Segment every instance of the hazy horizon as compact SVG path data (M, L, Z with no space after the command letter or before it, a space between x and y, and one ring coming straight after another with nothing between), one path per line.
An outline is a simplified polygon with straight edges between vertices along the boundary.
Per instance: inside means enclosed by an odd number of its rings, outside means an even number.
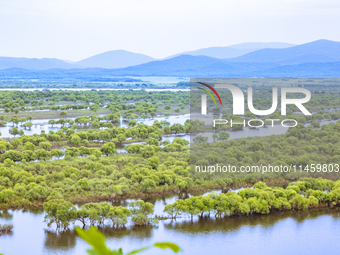
M160 60L168 58L178 54L184 54L188 52L199 50L207 48L229 47L250 43L285 43L290 44L292 43L282 42L241 42L243 43L229 45L221 46L210 46L202 48L195 49L191 49L186 51L177 52L171 55L159 58L156 58L152 56L146 54L142 52L137 52L129 51L125 49L116 49L110 50L103 52L99 52L93 55L84 57L84 58L77 60L64 59L56 58L67 62L71 62L74 63L78 61L83 60L90 57L104 53L111 51L127 51L133 53L139 54L143 54L154 58L156 60ZM35 57L15 56L8 56L0 55L0 57L6 57L25 58L38 58L36 59L50 58L50 57ZM296 44L292 44L292 46L296 46ZM56 57L51 57L51 58L55 58Z
M101 53L108 51L121 49L150 56L159 59L167 57L177 53L211 47L222 47L247 42L279 42L297 44L301 44L321 39L340 41L340 36L335 25L331 26L328 24L339 24L340 20L339 12L340 2L328 0L321 2L314 0L281 0L277 1L261 0L255 2L250 0L232 1L213 0L207 5L205 1L165 1L147 0L143 1L129 0L123 1L95 0L35 0L29 1L14 0L10 1L0 1L0 56L36 58L56 58L65 60L76 61Z

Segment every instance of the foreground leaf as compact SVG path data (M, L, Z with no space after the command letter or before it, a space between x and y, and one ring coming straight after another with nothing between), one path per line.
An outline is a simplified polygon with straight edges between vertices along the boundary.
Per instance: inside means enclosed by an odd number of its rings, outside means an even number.
M134 250L128 253L127 255L131 255L139 253L144 251L150 248L151 248L151 246L148 246L141 248L137 250Z
M79 236L89 244L91 245L93 249L86 250L89 255L123 255L122 249L116 250L110 250L106 245L105 241L105 237L96 227L92 227L87 230L84 230L76 226L75 230ZM126 255L131 255L139 253L144 251L153 247L159 248L164 250L168 248L172 250L172 251L176 253L182 250L180 248L178 245L168 242L160 242L154 244L150 246L147 246L130 252Z
M177 245L173 243L167 242L158 242L160 243L156 243L151 246L149 246L136 250L134 250L128 253L127 255L132 255L138 253L139 253L148 249L154 247L162 249L166 249L168 248L172 250L172 251L176 253L182 250L181 249L178 245Z
M75 230L80 237L93 247L93 250L87 250L90 255L107 255L120 254L116 251L111 251L106 245L105 241L105 237L96 227L92 227L87 230L84 230L76 226Z
M171 249L174 252L176 253L182 250L181 249L178 245L177 245L173 243L167 242L158 242L160 243L156 243L152 246L162 249L167 249L167 248Z

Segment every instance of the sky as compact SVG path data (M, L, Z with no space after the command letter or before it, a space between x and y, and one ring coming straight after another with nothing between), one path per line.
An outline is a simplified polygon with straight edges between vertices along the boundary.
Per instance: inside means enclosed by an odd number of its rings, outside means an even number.
M340 21L340 1L336 0L213 0L206 1L194 0L47 0L0 0L0 56L39 58L48 57L76 61L107 51L121 49L148 55L155 58L163 58L180 52L215 46L226 46L246 42L284 42L296 44L300 44L320 39L340 41L339 25Z

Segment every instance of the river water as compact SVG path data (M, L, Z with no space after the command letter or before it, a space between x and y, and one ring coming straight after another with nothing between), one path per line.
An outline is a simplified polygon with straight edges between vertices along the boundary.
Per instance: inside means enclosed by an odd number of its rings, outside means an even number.
M254 255L271 254L281 255L294 254L318 255L329 254L337 254L340 248L340 209L321 209L302 212L279 212L266 215L254 215L247 217L234 217L223 219L216 219L212 218L202 219L194 218L192 222L188 216L175 220L163 220L155 227L135 227L129 226L123 229L115 229L108 226L100 229L106 234L108 245L112 248L122 247L125 252L159 241L170 241L179 244L186 254L200 255L213 254L250 254ZM32 255L55 254L85 254L88 245L76 235L73 230L57 233L44 222L44 213L41 209L17 210L0 213L0 224L13 224L13 234L0 236L0 253L7 255L15 255L19 254ZM281 126L254 129L244 128L243 131L230 132L230 139L284 134L288 129ZM152 198L147 200L155 205L155 215L162 215L164 206L169 203L173 203L178 197L174 196L165 198ZM155 120L168 120L171 124L178 123L184 124L189 115L166 117L157 117L151 120L140 120L149 125ZM59 127L52 128L47 125L42 126L38 125L32 127L32 132L27 134L39 133L43 130L47 131L52 130L57 131ZM173 254L169 251L162 251L151 249L143 254ZM176 136L189 140L189 135L181 134L162 138L172 141ZM130 201L123 201L113 205L125 205ZM47 122L49 120L36 120L40 123ZM323 125L334 121L322 121ZM208 136L207 132L198 135ZM76 225L81 225L78 221Z
M276 125L273 127L269 126L256 129L250 129L249 127L245 127L242 131L227 131L229 134L229 140L243 138L259 136L281 135L287 132L288 127L284 127L280 125ZM47 133L51 130L55 132L59 130L62 125L58 124L53 127L47 123L51 119L37 119L30 121L34 124L30 130L25 130L19 125L19 129L23 129L24 133L27 135L40 134L43 129ZM173 116L165 117L156 117L149 119L138 119L137 122L139 123L141 122L148 125L152 125L156 120L161 121L168 121L172 125L178 123L184 125L185 121L190 118L190 114L186 114L182 115ZM9 133L9 129L14 125L9 121L6 127L0 127L0 132L2 133L1 138L7 138L14 137ZM339 120L321 120L320 123L322 125L336 122ZM200 135L211 138L211 133L205 132L206 133L192 134L195 135ZM184 139L190 141L190 135L178 134ZM127 123L121 120L119 126L127 127ZM305 126L311 125L310 123L306 123ZM169 139L172 141L175 137ZM69 119L75 119L74 117ZM213 141L208 140L212 143Z
M99 228L106 236L109 247L114 248L122 247L125 252L145 246L154 242L169 241L177 243L184 250L184 254L200 255L213 254L247 254L257 255L268 254L285 255L289 254L314 255L337 254L340 248L340 211L338 207L334 209L318 209L300 212L277 212L267 215L238 216L222 219L209 218L201 219L195 216L192 221L188 216L175 220L161 220L156 227L135 227L129 226L122 229L115 229L108 226ZM15 255L19 254L32 255L55 254L85 254L88 245L76 235L73 230L58 233L52 228L48 228L43 221L44 215L42 209L31 209L26 211L17 210L4 213L0 216L0 224L9 223L14 224L13 235L0 236L0 251L6 255ZM161 215L165 204L172 203L178 198L174 197L146 199L155 205L155 214ZM163 252L155 249L151 249L143 254L173 254L169 251ZM126 205L128 201L124 201L113 205ZM75 224L82 226L79 222Z
M288 127L284 127L280 125L276 125L273 127L270 126L253 129L246 127L239 131L226 131L230 134L228 140L230 140L251 137L260 137L274 135L280 135L284 134L288 131ZM49 119L39 119L35 120L32 120L33 125L30 130L23 130L26 135L40 134L44 130L46 134L51 130L55 132L61 128L61 125L59 124L52 126L48 124ZM190 114L186 114L182 115L165 117L155 117L151 119L140 119L136 121L139 123L141 122L148 125L152 125L156 120L161 121L168 121L172 125L178 123L184 125L185 121L190 118ZM178 137L186 140L190 142L194 137L199 136L207 137L209 143L214 142L212 136L212 132L203 132L205 133L188 134L184 134L180 133L176 135L163 135L162 141L167 140L171 142ZM9 129L12 127L12 123L8 123L7 127L0 127L0 131L2 134L0 138L9 138L14 137L9 133ZM122 146L116 145L118 153L126 153L125 147L123 144ZM324 120L320 121L321 125L337 122L339 120ZM121 120L119 126L127 127L127 123ZM306 123L305 126L311 125L310 123ZM69 119L75 119L74 117Z
M59 130L62 126L59 124L57 124L52 127L52 126L48 124L49 119L34 119L31 121L33 125L30 130L26 130L19 124L18 128L23 130L26 135L40 134L43 129L47 134L50 130L51 130L55 132ZM169 122L170 124L171 125L177 123L184 125L185 121L191 116L189 114L185 114L183 115L164 117L156 117L149 119L138 119L137 122L140 123L140 122L144 123L148 125L152 125L153 124L155 120L161 121L165 120ZM13 122L8 122L6 127L0 127L1 137L2 138L9 138L13 137L9 132L10 128L13 126ZM127 127L127 123L122 121L122 118L119 125L120 126ZM67 118L69 119L73 119L74 120L76 118ZM60 120L58 119L54 119L55 121Z

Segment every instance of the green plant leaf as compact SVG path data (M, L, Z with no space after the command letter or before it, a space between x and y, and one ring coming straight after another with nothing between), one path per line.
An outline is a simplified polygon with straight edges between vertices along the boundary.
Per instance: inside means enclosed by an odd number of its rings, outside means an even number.
M100 255L100 254L96 252L96 251L92 249L88 249L87 252L89 255Z
M119 251L115 250L112 250L110 254L115 255L123 255L122 250L122 249L117 250ZM88 249L87 252L89 255L101 255L101 254L92 249Z
M174 252L176 253L182 250L181 249L178 245L177 245L173 243L167 242L158 242L160 243L156 243L152 246L162 249L167 249L167 248L171 249Z
M91 255L111 255L115 254L106 246L105 241L105 237L97 228L93 227L89 228L88 230L84 230L76 226L75 230L80 237L93 247L93 251L89 250L88 253ZM94 251L95 253L92 252ZM120 253L115 253L118 254Z
M87 252L90 255L123 255L122 249L116 250L110 250L106 245L105 241L105 237L96 227L92 227L87 230L84 230L76 226L75 230L80 237L93 247L93 249L88 249ZM151 248L152 247L160 248L161 249L165 249L169 248L170 249L174 252L176 253L182 250L180 248L178 245L168 242L159 242L161 243L156 243L151 246L147 246L130 252L126 255L131 255L139 253Z
M151 246L147 246L142 248L141 248L137 250L134 250L128 253L127 255L131 255L142 252L150 248L151 248Z
M131 255L139 253L144 251L152 247L152 246L158 248L162 249L166 249L168 248L172 250L172 251L176 253L182 250L181 249L178 245L177 245L173 243L167 242L158 242L160 243L156 243L151 246L147 246L137 250L134 250L128 253L127 255Z

